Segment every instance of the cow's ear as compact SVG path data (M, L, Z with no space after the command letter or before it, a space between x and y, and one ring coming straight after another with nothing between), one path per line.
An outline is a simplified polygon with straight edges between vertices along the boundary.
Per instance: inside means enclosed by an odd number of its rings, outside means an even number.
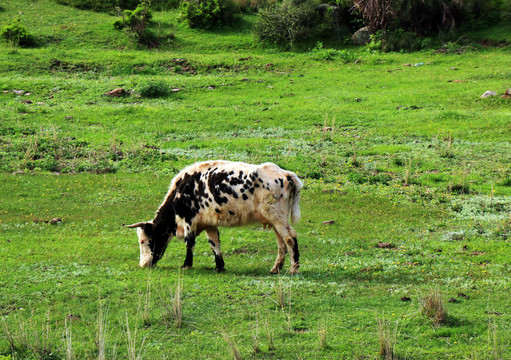
M153 224L150 222L148 222L144 224L143 229L146 234L146 235L151 236L151 235L153 231Z
M130 225L126 225L122 224L124 227L129 228L145 227L146 224L148 224L148 222L137 222L139 223L135 223Z

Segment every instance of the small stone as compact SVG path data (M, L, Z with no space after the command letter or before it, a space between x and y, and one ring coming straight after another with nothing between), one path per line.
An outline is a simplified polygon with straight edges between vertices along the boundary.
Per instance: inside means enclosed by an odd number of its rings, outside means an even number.
M130 93L128 92L122 88L117 88L115 89L110 91L103 94L103 95L113 97L119 97L124 96Z
M497 93L493 91L489 91L489 90L487 91L480 96L480 98L487 98L492 97L497 95Z

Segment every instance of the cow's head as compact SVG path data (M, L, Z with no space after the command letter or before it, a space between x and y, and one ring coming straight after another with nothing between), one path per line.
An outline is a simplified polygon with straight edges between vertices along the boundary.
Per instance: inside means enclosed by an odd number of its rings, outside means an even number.
M142 268L154 266L161 259L169 241L169 234L159 231L151 221L146 222L141 222L129 225L123 225L128 228L137 228L138 239L140 248L140 260L139 264Z

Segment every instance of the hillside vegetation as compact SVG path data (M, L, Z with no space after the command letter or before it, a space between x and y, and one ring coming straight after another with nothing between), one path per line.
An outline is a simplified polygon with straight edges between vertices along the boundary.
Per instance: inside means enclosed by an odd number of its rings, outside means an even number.
M178 9L152 10L153 47L142 43L113 26L119 14L78 9L49 0L12 0L0 5L0 27L21 25L29 35L27 43L0 41L0 318L0 359L240 359L331 359L506 359L511 357L510 301L511 273L511 111L510 26L505 22L455 33L451 39L430 38L420 52L381 52L373 44L355 47L343 38L312 38L288 47L260 42L253 31L259 15L251 11L238 16L232 23L207 30L189 27ZM135 232L120 225L151 219L165 195L170 180L183 166L205 159L226 159L253 163L272 162L297 173L305 185L301 198L302 221L296 225L301 256L301 274L268 274L278 250L273 231L259 226L219 230L227 272L214 273L214 257L203 234L197 241L194 269L180 271L186 246L174 238L157 267L149 270L138 267L139 250ZM497 95L480 98L488 89Z

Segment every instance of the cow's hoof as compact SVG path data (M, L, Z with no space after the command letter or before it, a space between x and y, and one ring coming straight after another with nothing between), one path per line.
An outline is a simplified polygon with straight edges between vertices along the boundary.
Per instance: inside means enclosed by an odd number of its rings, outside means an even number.
M221 267L223 268L216 268L215 271L219 273L221 273L225 272L225 267Z
M181 269L186 270L187 270L192 268L192 266L187 265L183 265L181 268Z
M299 274L300 272L299 273L299 268L300 264L298 263L294 264L290 269L290 274Z
M276 267L273 267L270 271L270 273L275 274L279 274L280 272L280 268Z

